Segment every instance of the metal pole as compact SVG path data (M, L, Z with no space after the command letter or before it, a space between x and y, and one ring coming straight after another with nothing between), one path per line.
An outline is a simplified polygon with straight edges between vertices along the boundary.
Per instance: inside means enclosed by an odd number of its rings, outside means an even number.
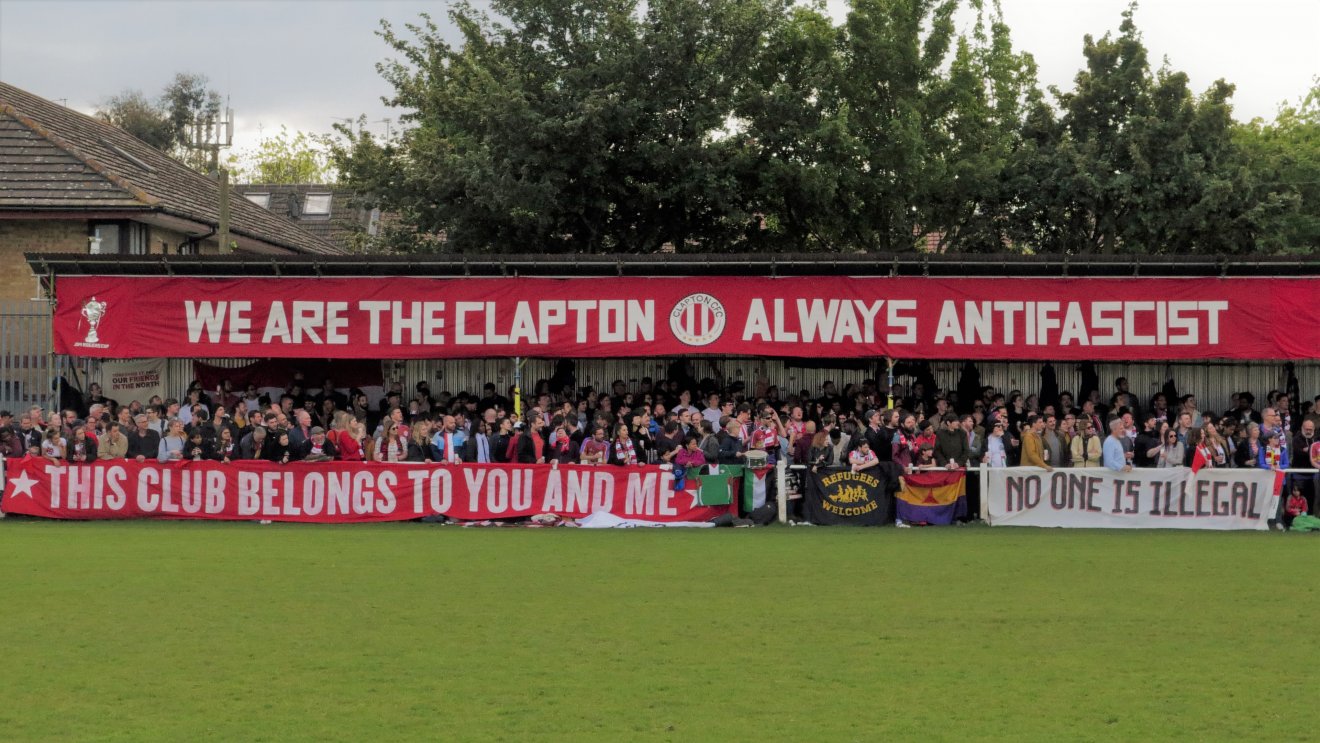
M229 176L227 170L219 167L218 172L219 202L218 209L219 215L217 231L218 231L219 249L220 254L230 254L230 234L229 230L230 210Z
M894 396L893 392L894 386L894 361L892 357L886 357L888 367L887 371L888 375L888 400L887 409L893 410L894 406Z
M522 361L520 357L515 357L514 362L515 364L514 379L513 402L515 419L520 419L522 415L521 386L521 373Z

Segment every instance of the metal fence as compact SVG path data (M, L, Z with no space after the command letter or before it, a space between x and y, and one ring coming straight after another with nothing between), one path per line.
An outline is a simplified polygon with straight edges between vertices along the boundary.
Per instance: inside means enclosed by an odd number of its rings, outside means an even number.
M57 381L61 376L76 388L85 390L87 382L99 364L93 359L75 359L53 354L50 309L44 300L0 300L0 407L18 414L33 405L49 409L58 403Z

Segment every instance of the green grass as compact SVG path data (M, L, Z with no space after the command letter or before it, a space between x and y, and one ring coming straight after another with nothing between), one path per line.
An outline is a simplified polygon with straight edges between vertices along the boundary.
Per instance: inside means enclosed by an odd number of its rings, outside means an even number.
M1309 535L985 529L530 530L474 530L413 524L334 527L169 522L59 523L10 519L0 523L0 740L720 740L1013 740L1312 739L1320 734L1310 708L1320 676L1313 647L1320 595L1312 576L1320 538Z

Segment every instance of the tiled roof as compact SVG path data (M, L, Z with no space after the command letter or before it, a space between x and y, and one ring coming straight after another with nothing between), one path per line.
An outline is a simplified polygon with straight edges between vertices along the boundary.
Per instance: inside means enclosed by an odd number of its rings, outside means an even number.
M191 169L114 126L0 82L0 211L68 210L139 210L162 213L212 226L219 222L219 189L216 181ZM300 253L332 254L342 252L338 247L304 230L291 221L236 196L230 199L230 233Z
M242 195L269 194L268 211L292 220L304 230L342 248L347 248L349 235L367 229L370 211L354 204L355 193L350 190L322 184L235 184L233 188L234 193ZM329 215L307 214L304 209L309 194L327 194L331 194ZM289 197L294 195L299 205L298 215L294 217L289 208Z

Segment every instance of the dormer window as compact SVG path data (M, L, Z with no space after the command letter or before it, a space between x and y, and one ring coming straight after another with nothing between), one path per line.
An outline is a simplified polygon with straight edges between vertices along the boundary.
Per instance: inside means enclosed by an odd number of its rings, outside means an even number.
M332 194L328 193L308 193L305 197L303 208L303 216L328 216L330 212Z

